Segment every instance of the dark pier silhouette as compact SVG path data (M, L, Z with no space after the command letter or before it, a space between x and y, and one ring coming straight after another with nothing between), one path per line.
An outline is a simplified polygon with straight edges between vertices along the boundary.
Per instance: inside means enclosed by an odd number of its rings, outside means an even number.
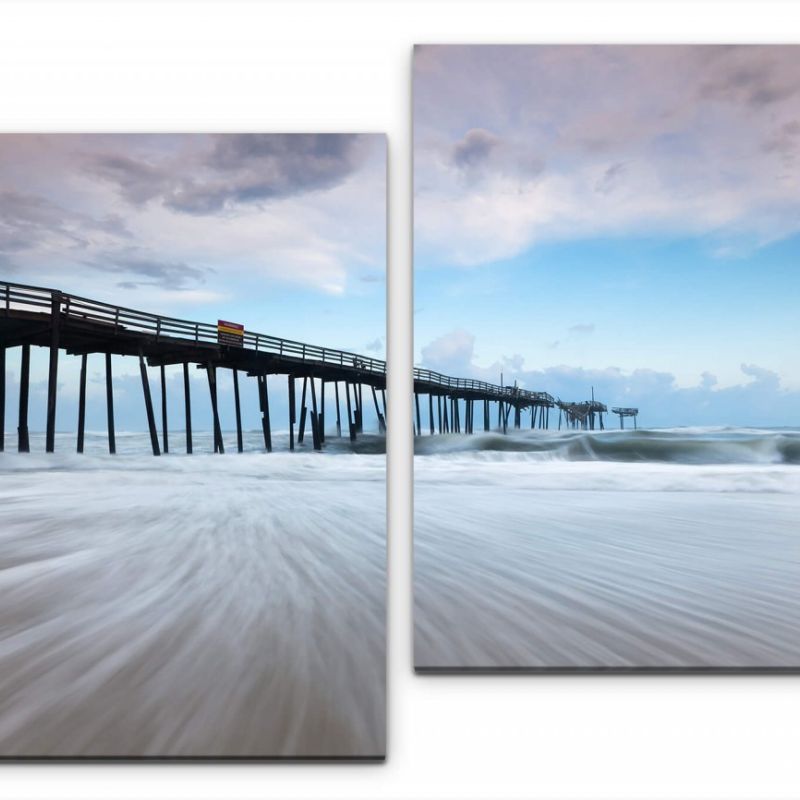
M564 402L559 400L557 404L559 408L559 429L561 429L561 419L563 414L566 427L570 428L588 430L605 430L602 413L607 413L607 406L594 400L579 402Z
M436 372L414 368L415 435L423 435L419 398L427 395L428 409L428 431L430 435L448 433L474 433L476 404L483 418L479 420L479 427L486 431L491 430L492 411L491 404L496 403L497 426L506 433L510 424L519 429L522 425L522 413L527 410L531 413L530 428L547 428L549 424L549 412L557 403L549 393L524 390L515 386L501 386L478 380L449 377Z
M633 420L634 429L637 429L637 419L639 408L634 408L612 407L611 411L619 416L620 429L624 429L624 419L630 416Z
M28 409L31 346L47 347L50 355L47 385L46 452L54 452L59 357L62 352L81 359L76 451L83 452L86 390L87 356L102 353L105 358L108 446L110 454L116 452L111 355L130 356L138 359L149 434L154 456L169 452L172 443L169 438L165 366L182 364L186 428L185 445L187 454L193 451L189 368L191 364L206 372L211 403L214 452L224 453L218 406L217 369L232 369L238 452L243 450L240 393L239 373L256 380L265 451L272 451L272 425L267 384L267 375L286 375L289 404L289 448L293 450L296 442L303 442L308 427L315 450L321 450L325 440L326 386L333 385L337 436L347 435L353 442L363 430L364 386L370 392L381 432L386 430L386 362L352 353L274 337L245 330L240 324L221 321L216 325L171 318L83 298L54 289L0 282L0 450L4 445L5 410L6 348L21 347L20 389L17 433L19 452L29 452ZM161 402L161 438L157 428L148 367L159 367ZM296 405L296 383L301 382L299 415ZM340 400L344 392L344 422Z
M457 433L475 433L475 413L476 403L481 416L478 424L486 433L492 429L493 403L496 409L496 427L506 433L509 427L522 428L522 413L530 413L530 429L550 429L550 409L559 408L558 428L589 430L605 430L603 415L608 413L608 406L594 399L594 389L590 401L566 402L542 391L532 391L513 386L505 386L472 379L455 378L415 367L414 374L414 407L413 411L415 435ZM423 414L420 409L427 405L428 431L423 430ZM612 409L616 413L621 411L628 416L637 414L639 409Z

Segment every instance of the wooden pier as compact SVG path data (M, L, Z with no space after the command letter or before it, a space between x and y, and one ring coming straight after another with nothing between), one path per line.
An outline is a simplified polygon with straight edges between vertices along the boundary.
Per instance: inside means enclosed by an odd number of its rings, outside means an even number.
M45 451L54 452L59 358L62 352L80 359L79 398L76 450L83 452L88 354L103 354L105 358L108 451L116 452L111 355L131 356L139 360L142 393L153 455L169 452L174 443L169 436L165 365L183 365L186 453L193 453L189 367L193 365L206 373L211 404L214 452L225 452L219 419L217 371L225 368L233 372L237 451L243 450L240 392L248 390L239 383L239 374L255 379L254 388L258 396L265 451L272 451L272 423L267 385L267 375L286 375L289 404L289 449L293 450L296 442L303 442L308 427L314 450L321 450L325 441L326 387L333 384L337 435L347 434L352 442L363 432L364 386L371 395L380 431L386 430L386 362L349 352L302 343L248 331L233 323L207 324L162 316L83 298L52 289L0 281L0 450L5 446L5 351L12 346L21 348L17 443L19 452L29 452L28 408L31 346L45 347L49 350ZM161 406L161 437L157 428L148 367L159 367ZM296 383L301 382L300 408L296 407ZM342 391L345 399L343 423L340 399Z
M556 406L557 401L547 392L529 391L513 386L501 386L478 380L449 377L436 372L416 368L414 372L414 427L416 435L422 435L422 416L420 410L420 398L427 396L428 434L462 433L471 434L475 432L475 409L477 404L479 412L478 428L488 432L492 429L492 411L496 410L497 427L507 432L509 427L522 428L522 412L530 412L530 428L549 428L549 411Z
M563 402L559 400L557 404L559 408L559 431L561 427L562 413L567 428L587 430L605 430L602 413L607 413L607 406L594 400L579 402Z
M611 412L619 416L620 429L624 429L624 419L630 416L633 420L634 429L637 429L637 418L639 410L638 408L634 408L612 407Z

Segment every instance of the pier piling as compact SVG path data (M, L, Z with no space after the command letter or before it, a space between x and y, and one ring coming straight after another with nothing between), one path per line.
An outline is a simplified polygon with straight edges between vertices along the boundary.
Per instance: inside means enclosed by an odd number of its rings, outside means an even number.
M20 384L19 401L18 426L18 452L30 452L28 420L29 379L30 373L30 345L24 343L21 350Z
M105 359L106 396L107 414L107 433L109 454L116 454L113 392L113 383L112 372L111 353L105 352Z
M222 436L218 410L218 399L216 369L215 365L207 362L206 366L212 410L213 424L214 448L214 453L224 454L224 444Z
M233 372L234 402L235 406L235 415L237 434L237 450L239 453L243 452L243 441L242 426L238 375L238 370L234 367Z
M311 417L312 437L313 449L318 451L322 449L322 443L319 432L319 420L315 384L313 376L310 378L312 407Z
M340 408L339 390L338 385L338 381L334 381L335 398L336 412L336 423L337 435L340 439L342 435L342 430Z
M289 447L290 451L294 451L294 434L295 412L295 391L294 376L290 374L288 377L288 391L289 413Z
M300 408L300 417L297 441L298 443L302 443L304 439L306 417L307 415L306 398L308 377L306 375L303 379Z
M5 346L0 346L0 452L3 452L5 448L5 420L6 394L5 390L6 382L6 350Z
M184 396L185 416L185 426L186 448L187 454L192 454L193 450L192 431L191 408L190 380L189 371L189 366L188 362L183 362L183 369Z
M57 388L58 361L59 355L59 339L61 312L61 292L53 291L51 299L50 342L49 351L49 362L47 392L46 446L46 452L54 452Z
M139 356L140 368L148 427L153 455L160 456L160 449L156 427L151 395L147 370L143 354L140 351Z
M160 369L161 397L162 423L163 451L166 455L169 451L168 434L168 420L167 397L165 367L162 363Z
M83 353L81 357L81 363L79 383L79 404L78 417L77 440L77 453L84 453L85 414L86 390L87 354Z

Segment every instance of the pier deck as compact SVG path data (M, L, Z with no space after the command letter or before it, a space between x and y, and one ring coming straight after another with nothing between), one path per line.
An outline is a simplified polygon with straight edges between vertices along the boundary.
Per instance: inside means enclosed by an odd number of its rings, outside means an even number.
M238 344L227 343L234 337L219 331L224 326L178 319L91 300L57 290L0 281L0 398L4 412L6 348L18 346L22 348L18 450L29 450L27 415L31 345L49 348L46 450L52 453L54 445L59 350L82 358L78 430L78 450L82 452L87 354L106 354L109 451L115 452L111 355L136 356L140 364L144 399L153 452L168 451L166 392L164 366L183 364L187 430L186 452L192 451L188 369L191 364L206 370L213 412L215 451L224 452L217 408L216 369L232 369L234 377L238 447L242 449L238 373L257 379L266 450L271 450L271 430L266 375L287 375L290 404L290 448L294 449L294 424L299 422L297 440L302 442L308 416L315 449L320 449L324 440L325 384L335 384L337 431L341 434L342 427L338 385L343 383L347 420L344 427L353 441L363 429L363 386L370 388L380 428L385 431L386 401L386 362L346 351L293 341L242 329ZM146 365L160 368L162 396L162 429L163 443L159 443ZM302 379L302 396L299 413L295 410L295 383ZM4 441L4 413L0 413L0 442ZM319 382L321 395L318 407L315 381ZM310 387L311 408L306 407Z

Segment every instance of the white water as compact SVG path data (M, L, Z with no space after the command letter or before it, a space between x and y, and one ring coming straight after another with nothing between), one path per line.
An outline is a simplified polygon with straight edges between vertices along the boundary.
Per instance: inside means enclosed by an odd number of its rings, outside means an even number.
M635 436L626 432L605 449L617 460L601 460L594 442L531 448L531 434L511 434L502 451L480 442L468 449L444 436L437 455L435 436L418 448L430 453L415 458L415 660L418 668L800 667L800 466L786 462L786 436L796 442L797 433L681 431L669 446L691 463L647 461L640 450L623 441ZM656 431L641 438L671 439Z
M95 454L75 455L73 438L60 437L55 455L45 456L39 436L32 440L32 454L0 453L0 755L189 756L382 756L385 744L385 461L383 455L258 452L258 435L248 434L246 454L145 456L150 440L140 434L118 436L119 456L101 455L98 441L91 440ZM183 443L177 434L172 440L175 450ZM207 445L199 435L195 451ZM276 450L286 444L277 436Z

